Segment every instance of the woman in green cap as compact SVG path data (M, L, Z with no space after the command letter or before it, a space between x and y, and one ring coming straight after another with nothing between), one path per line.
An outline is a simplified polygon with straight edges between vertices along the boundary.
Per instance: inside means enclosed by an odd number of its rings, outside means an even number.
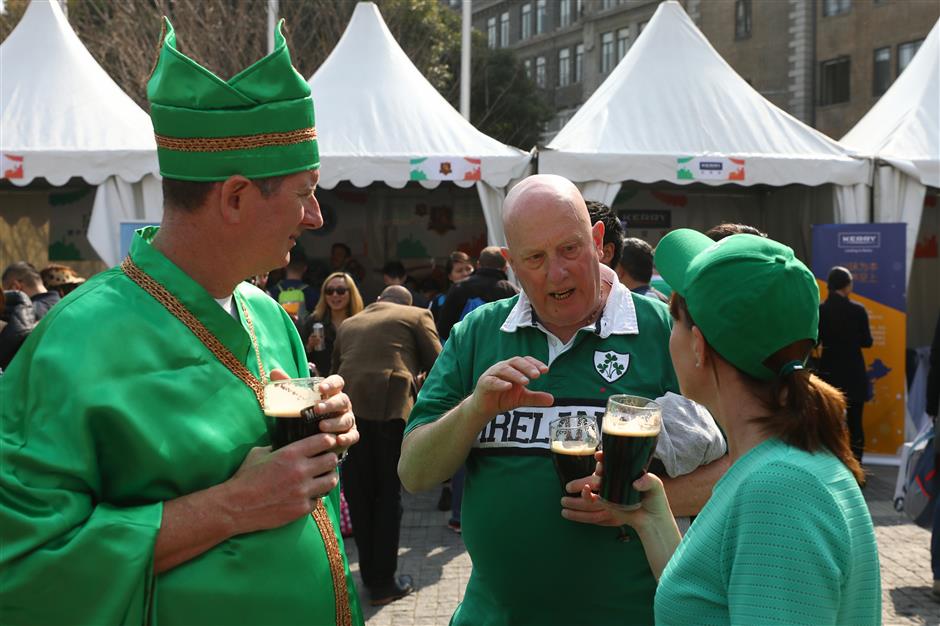
M845 401L843 395L803 366L817 339L819 295L814 276L789 248L769 239L740 233L716 243L696 230L680 229L664 237L655 251L656 267L675 291L669 307L675 321L670 342L670 352L683 394L707 407L726 432L732 464L685 537L680 537L659 477L646 473L634 485L645 493L641 508L626 512L605 504L596 494L603 468L581 490L581 498L563 498L563 516L570 520L615 526L627 524L637 530L653 573L659 580L655 601L657 624L881 624L881 594L878 552L871 519L859 485L864 481L862 469L851 451L844 421Z

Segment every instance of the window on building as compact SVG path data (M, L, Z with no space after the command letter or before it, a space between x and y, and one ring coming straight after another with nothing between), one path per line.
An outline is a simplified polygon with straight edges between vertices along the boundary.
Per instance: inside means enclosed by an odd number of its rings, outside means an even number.
M575 0L576 3L575 20L580 19L584 14L584 4L583 0Z
M601 42L601 47L600 70L602 74L606 74L613 69L615 62L615 44L613 32L602 33Z
M872 90L873 96L879 96L886 92L891 83L891 47L885 47L874 50L873 67Z
M826 17L844 14L849 12L851 8L851 0L823 0L823 16Z
M519 32L519 38L525 40L532 36L532 4L522 4L522 10L519 14L519 23L521 24Z
M629 27L622 28L617 31L617 59L618 61L624 57L629 49L630 41L629 42L630 32Z
M560 0L559 7L559 27L564 28L572 24L572 0Z
M488 47L492 49L497 47L497 33L496 18L492 17L487 19L487 35Z
M850 100L850 57L842 57L820 63L820 105L824 106L846 102Z
M602 0L601 6L601 10L605 10L613 8L619 4L618 0Z
M751 0L736 0L735 5L735 37L738 39L750 37L751 33Z
M536 5L536 33L540 34L545 32L547 27L547 0L537 0Z
M583 44L578 44L575 48L575 52L573 74L573 83L581 83L583 72L583 64L584 48Z
M525 59L523 62L524 71L527 79L532 80L532 59Z
M561 87L568 86L571 82L570 59L570 48L563 48L558 51L558 86Z
M510 30L509 32L510 25L509 12L503 12L500 16L500 47L508 47L510 42Z
M535 67L535 82L538 87L543 88L546 86L546 62L545 57L541 56L536 58Z
M924 40L919 40L898 45L898 77L904 71L920 47Z

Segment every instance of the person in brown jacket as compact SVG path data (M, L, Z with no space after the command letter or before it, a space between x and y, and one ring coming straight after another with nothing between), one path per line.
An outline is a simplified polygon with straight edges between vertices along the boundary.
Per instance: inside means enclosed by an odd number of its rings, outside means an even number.
M360 443L350 450L342 471L343 488L350 510L363 583L369 590L371 604L375 606L386 604L409 594L413 589L411 576L396 576L401 514L401 485L397 471L405 422L415 401L419 374L429 371L442 349L430 310L413 307L410 292L402 286L392 285L384 290L377 301L344 322L338 330L332 356L333 371L340 374L346 382L345 390L356 408Z

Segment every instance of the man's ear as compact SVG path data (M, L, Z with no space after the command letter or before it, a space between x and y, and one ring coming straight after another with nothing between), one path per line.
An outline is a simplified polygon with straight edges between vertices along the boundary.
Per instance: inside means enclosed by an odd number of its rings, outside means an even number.
M250 180L240 175L234 175L222 182L219 193L219 210L224 222L228 224L239 224L243 219L243 211L252 194L257 194L261 191L256 188Z
M513 262L512 257L508 248L506 247L501 247L500 252L503 257L512 268Z
M598 221L592 228L592 238L599 258L603 258L604 252L603 243L603 239L605 231L605 226L602 221Z
M608 265L613 258L615 250L615 243L607 243L602 246L601 262Z

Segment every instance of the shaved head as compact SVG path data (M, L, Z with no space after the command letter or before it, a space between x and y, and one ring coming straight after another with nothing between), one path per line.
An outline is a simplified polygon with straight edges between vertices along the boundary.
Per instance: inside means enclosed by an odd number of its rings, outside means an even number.
M562 176L541 174L530 176L519 183L508 193L503 206L503 224L510 250L513 248L512 242L519 229L531 228L536 220L546 218L546 209L567 213L588 230L592 227L588 211L581 193L572 182Z

